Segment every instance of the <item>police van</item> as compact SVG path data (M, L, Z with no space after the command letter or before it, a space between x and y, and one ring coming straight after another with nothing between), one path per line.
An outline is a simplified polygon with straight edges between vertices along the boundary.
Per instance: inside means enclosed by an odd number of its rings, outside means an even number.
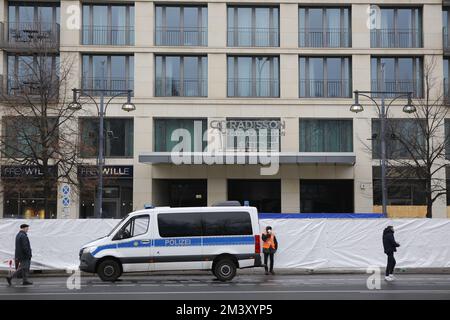
M80 270L91 273L96 273L104 281L114 281L120 277L122 273L135 272L181 270L210 270L220 281L228 281L234 278L237 268L248 268L261 266L260 232L257 209L253 207L243 206L219 206L209 207L195 207L183 208L155 207L130 213L106 236L85 245L80 251Z

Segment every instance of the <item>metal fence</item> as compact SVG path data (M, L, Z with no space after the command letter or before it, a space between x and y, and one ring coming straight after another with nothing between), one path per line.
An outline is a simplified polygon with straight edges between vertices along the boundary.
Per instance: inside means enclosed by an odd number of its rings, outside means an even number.
M351 84L350 80L346 79L340 79L334 80L323 79L319 80L300 80L299 97L336 97L341 98L351 97Z
M371 31L371 47L382 48L418 48L422 47L422 36L420 31L416 29L375 29Z
M196 27L188 28L178 28L156 27L155 32L155 41L156 45L171 46L207 46L207 28Z
M412 92L414 97L419 98L423 96L423 92L422 83L420 79L415 80L396 80L388 79L384 81L384 84L377 80L372 80L372 91L378 91L393 92L391 93L385 94L385 97L394 97L399 95L397 94L401 92L403 93ZM380 94L371 94L375 97L380 97Z
M332 28L326 29L318 28L320 29L308 28L310 29L301 28L299 31L299 47L328 47L332 48L347 47L351 47L351 34L349 29L345 28Z
M279 97L279 79L253 79L233 78L228 80L228 96L231 97Z
M241 46L256 47L279 47L279 32L278 28L248 28L240 27L236 28L230 27L228 30L228 46L232 46L237 47Z
M59 50L60 40L60 28L59 24L55 23L31 22L11 22L9 23L0 23L1 33L2 38L1 41L1 47L4 49L22 49L34 51L40 51L52 49Z
M114 26L83 26L82 37L82 44L85 45L134 45L134 27Z
M86 77L82 77L82 89L94 90L93 92L89 92L89 94L100 96L103 90L108 90L104 95L111 96L127 90L133 90L134 82L132 79L120 78L106 78Z
M176 79L156 79L155 84L155 96L161 96L168 97L172 96L174 97L179 96L190 97L188 96L197 97L207 97L207 79L182 79L184 80Z

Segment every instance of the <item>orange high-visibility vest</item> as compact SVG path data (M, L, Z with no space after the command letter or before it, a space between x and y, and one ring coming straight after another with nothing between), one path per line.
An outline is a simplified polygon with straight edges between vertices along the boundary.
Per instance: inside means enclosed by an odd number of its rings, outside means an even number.
M264 249L269 249L271 247L273 249L275 249L275 243L274 239L275 235L273 233L269 236L270 237L265 240L267 241L264 241L263 246Z

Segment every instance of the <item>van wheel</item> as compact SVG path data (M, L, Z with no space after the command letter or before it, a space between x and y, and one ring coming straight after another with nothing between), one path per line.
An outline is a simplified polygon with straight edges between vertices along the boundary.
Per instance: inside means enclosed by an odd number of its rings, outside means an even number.
M118 279L121 275L121 269L120 265L117 261L113 260L103 260L99 265L97 269L97 273L101 280L106 281L110 281L112 282Z
M219 280L223 282L232 280L235 277L236 273L236 266L234 262L230 259L223 259L218 261L215 265L213 269L213 273Z

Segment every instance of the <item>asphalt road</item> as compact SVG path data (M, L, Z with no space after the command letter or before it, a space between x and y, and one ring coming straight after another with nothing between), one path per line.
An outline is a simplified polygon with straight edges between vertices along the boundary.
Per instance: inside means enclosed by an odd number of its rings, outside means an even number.
M123 276L121 281L110 283L102 282L99 278L91 276L81 276L80 289L67 289L67 277L47 277L41 276L32 278L34 285L27 287L21 286L21 281L17 280L13 287L7 287L6 280L0 278L0 300L51 299L98 299L111 300L115 299L180 300L223 300L256 299L260 300L281 299L366 299L374 300L381 299L443 299L450 300L450 275L408 274L400 274L395 282L388 283L381 279L381 288L371 290L367 288L366 282L369 275L359 274L301 275L277 275L271 276L242 274L237 276L232 282L224 283L214 280L212 275L206 273L202 275L168 275L152 274L135 276L131 275Z

